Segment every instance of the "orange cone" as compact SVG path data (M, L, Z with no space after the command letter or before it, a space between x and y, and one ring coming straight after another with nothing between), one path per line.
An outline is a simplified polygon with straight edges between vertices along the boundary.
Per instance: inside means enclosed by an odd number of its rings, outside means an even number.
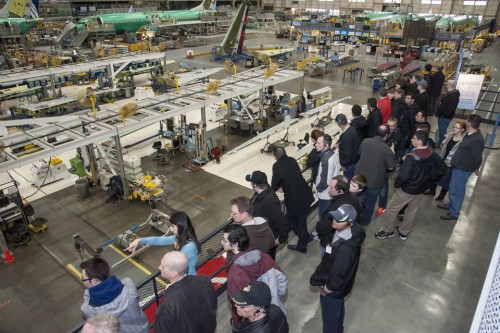
M4 252L5 258L4 263L6 264L10 263L14 261L14 257L11 255L9 250L7 249L5 249Z

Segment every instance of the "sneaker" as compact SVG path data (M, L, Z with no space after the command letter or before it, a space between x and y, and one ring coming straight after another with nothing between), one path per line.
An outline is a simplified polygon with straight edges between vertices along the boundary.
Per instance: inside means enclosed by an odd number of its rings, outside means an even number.
M390 238L394 236L394 232L388 233L382 230L375 234L375 236L376 238L382 240L388 238Z
M407 235L403 234L399 231L399 227L397 226L396 225L395 230L400 237L400 239L405 240L407 239Z
M459 218L452 215L452 214L448 212L447 214L440 216L441 219L446 220L455 220Z
M382 215L385 211L385 209L383 208L378 208L375 213L376 216L378 216Z

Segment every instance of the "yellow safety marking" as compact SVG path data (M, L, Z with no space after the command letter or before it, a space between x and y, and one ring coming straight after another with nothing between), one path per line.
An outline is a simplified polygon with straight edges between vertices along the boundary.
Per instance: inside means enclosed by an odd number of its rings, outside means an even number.
M127 259L127 260L139 269L148 275L148 276L152 274L150 271L141 265L136 261L130 258ZM110 244L109 247L116 251L118 254L125 258L128 256L122 252L122 251L112 244Z
M81 279L82 277L82 275L80 271L75 268L72 264L68 264L66 267L79 278Z
M158 277L155 278L155 279L157 283L163 286L167 286L167 283Z

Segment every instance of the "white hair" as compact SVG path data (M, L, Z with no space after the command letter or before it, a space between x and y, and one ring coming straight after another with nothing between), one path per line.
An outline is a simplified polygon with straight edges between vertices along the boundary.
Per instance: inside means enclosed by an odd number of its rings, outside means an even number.
M86 324L92 325L94 329L94 333L120 333L120 324L116 316L112 314L106 313L98 314L91 317L87 319Z

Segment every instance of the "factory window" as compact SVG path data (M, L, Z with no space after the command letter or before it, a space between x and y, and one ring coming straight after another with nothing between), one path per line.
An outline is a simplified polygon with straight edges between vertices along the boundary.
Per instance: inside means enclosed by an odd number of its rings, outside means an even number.
M326 2L324 1L332 2L335 0L318 0L321 2Z
M488 1L482 0L465 0L464 3L465 6L486 6L487 2Z
M349 2L363 2L364 4L365 0L349 0Z
M396 3L400 4L401 2L401 0L383 0L383 3Z
M420 3L424 4L439 5L442 3L442 0L422 0L422 2Z

